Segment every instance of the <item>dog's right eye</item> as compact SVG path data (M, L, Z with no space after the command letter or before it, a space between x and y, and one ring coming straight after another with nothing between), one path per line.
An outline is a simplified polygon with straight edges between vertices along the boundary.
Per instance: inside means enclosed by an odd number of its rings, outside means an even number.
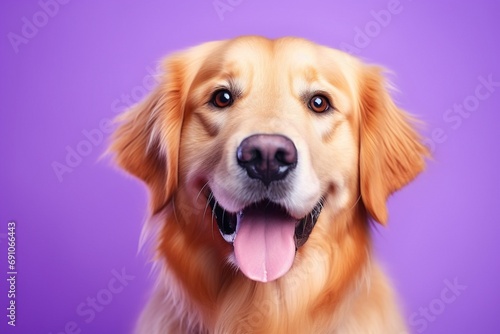
M308 105L310 109L317 113L322 113L329 110L331 107L327 97L321 95L314 95L310 100Z
M232 95L230 91L226 89L221 89L213 93L212 97L211 102L215 107L220 108L225 108L233 104L234 101Z

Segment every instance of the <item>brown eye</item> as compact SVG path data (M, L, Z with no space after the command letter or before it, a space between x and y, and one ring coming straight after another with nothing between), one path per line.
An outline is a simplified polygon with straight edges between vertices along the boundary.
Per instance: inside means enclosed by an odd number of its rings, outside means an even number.
M232 95L230 91L226 89L222 89L215 92L212 97L211 102L215 107L220 108L224 108L229 106L232 105L233 101L234 101Z
M308 105L311 110L317 113L321 113L326 111L330 109L330 105L328 99L325 97L321 95L314 95L310 100Z

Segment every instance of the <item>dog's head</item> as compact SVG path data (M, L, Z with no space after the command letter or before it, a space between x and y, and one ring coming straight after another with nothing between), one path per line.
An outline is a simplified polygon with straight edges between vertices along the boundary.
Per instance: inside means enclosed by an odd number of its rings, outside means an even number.
M148 98L123 116L112 146L122 167L145 182L150 187L152 211L157 213L168 207L176 206L175 198L182 191L180 219L201 233L209 233L213 243L228 243L233 245L228 256L248 278L259 281L271 281L285 274L293 264L296 250L305 247L319 217L328 215L327 219L320 219L318 224L335 224L335 217L353 210L366 210L373 219L385 225L387 219L386 199L389 195L409 182L423 169L426 150L412 126L410 117L395 106L388 93L380 68L366 65L345 53L295 38L271 40L259 37L242 37L233 40L208 43L171 56L164 63L165 72L162 82ZM217 223L221 236L212 236L212 221Z

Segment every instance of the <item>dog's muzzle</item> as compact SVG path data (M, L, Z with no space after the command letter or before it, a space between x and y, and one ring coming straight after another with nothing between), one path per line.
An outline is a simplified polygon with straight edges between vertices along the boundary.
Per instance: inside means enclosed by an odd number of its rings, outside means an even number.
M295 256L296 250L306 242L318 219L323 205L323 200L319 201L310 212L301 218L293 217L283 205L276 202L280 198L287 195L290 185L287 177L298 164L298 152L293 142L285 136L272 134L256 134L244 139L237 148L236 157L239 166L245 170L252 183L255 187L247 190L257 199L236 213L226 211L218 202L213 193L209 193L208 200L221 234L226 241L233 244L236 261L239 268L248 278L258 281L265 282L274 280L284 275L292 266Z

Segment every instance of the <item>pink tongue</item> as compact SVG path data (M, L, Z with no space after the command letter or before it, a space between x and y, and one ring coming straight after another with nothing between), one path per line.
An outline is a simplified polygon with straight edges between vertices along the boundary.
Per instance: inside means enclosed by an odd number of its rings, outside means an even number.
M245 210L241 216L238 216L238 231L233 244L237 264L242 272L250 279L263 282L267 282L272 281L284 275L291 268L295 255L295 246L294 237L296 220L272 206L269 208L250 208Z

